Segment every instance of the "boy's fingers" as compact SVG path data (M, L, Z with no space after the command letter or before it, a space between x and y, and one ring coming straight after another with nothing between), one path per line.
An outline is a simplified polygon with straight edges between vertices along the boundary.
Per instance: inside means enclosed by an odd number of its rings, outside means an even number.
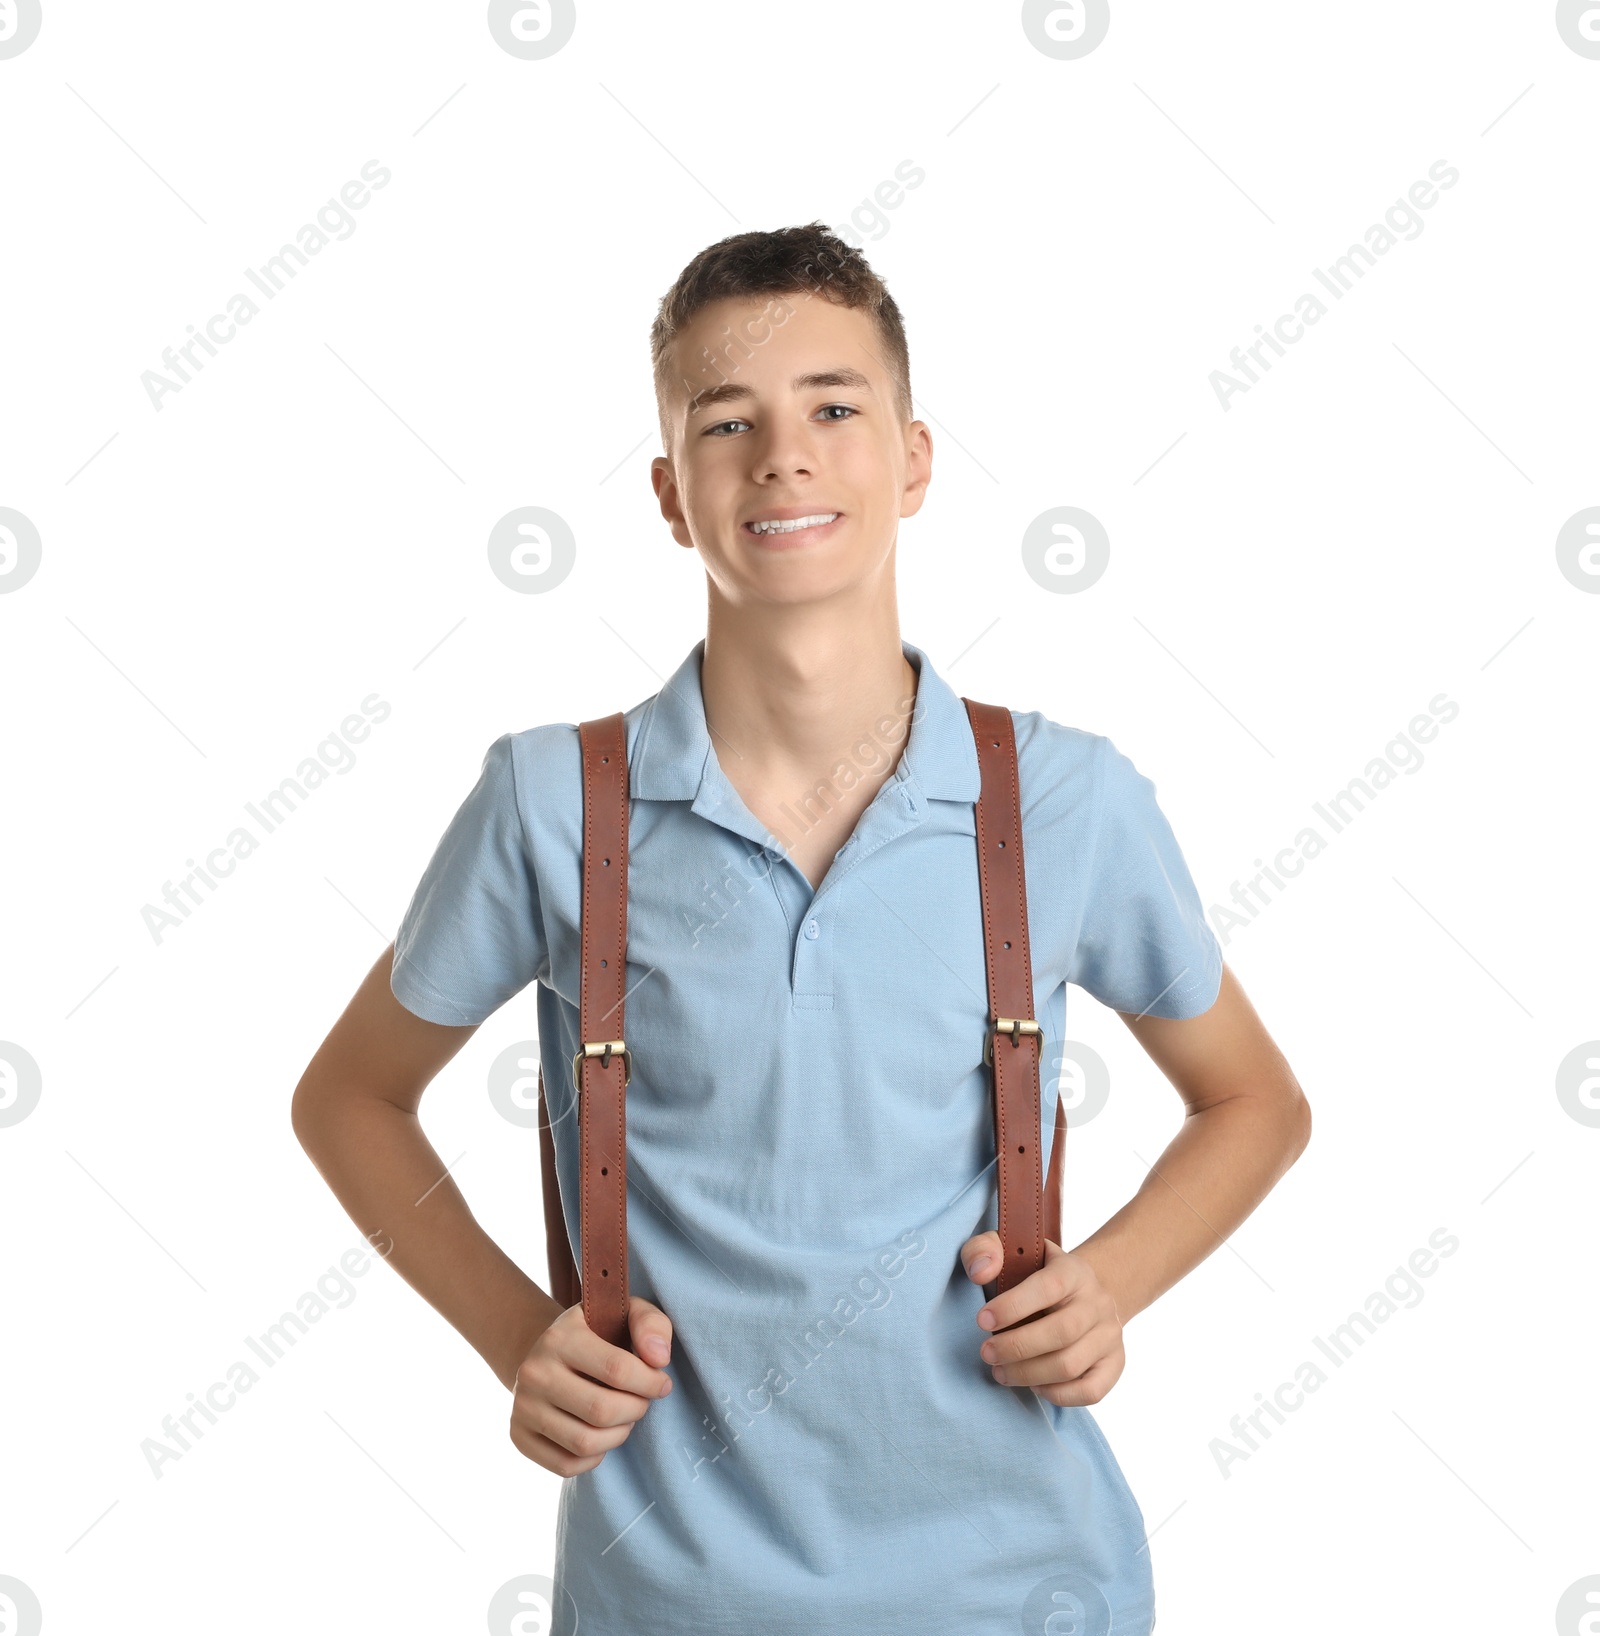
M977 1315L979 1327L991 1331L1005 1329L1021 1320L1054 1306L1070 1296L1081 1281L1072 1271L1072 1257L1047 1244L1045 1265L986 1304Z
M670 1320L660 1308L641 1297L630 1297L628 1317L629 1329L635 1352L647 1363L663 1370L670 1359L673 1328ZM666 1390L670 1390L671 1383L669 1378L666 1383Z
M568 1367L606 1386L652 1399L664 1396L671 1387L670 1378L632 1351L613 1345L594 1333L582 1318L581 1308L573 1308L578 1320L563 1332L557 1353Z
M1034 1357L1056 1353L1079 1342L1101 1326L1094 1315L1069 1304L1064 1308L1047 1312L983 1341L978 1350L983 1361L990 1364L1011 1364Z
M650 1400L632 1392L617 1391L601 1386L587 1376L568 1370L551 1383L537 1412L559 1413L594 1428L628 1427L637 1422L648 1411Z
M1075 1380L1046 1388L1050 1401L1062 1407L1091 1405L1102 1400L1118 1378L1120 1372L1115 1358L1106 1357L1100 1360Z
M1079 1378L1115 1348L1119 1334L1112 1325L1098 1324L1068 1339L1052 1338L1047 1334L1021 1344L1013 1355L983 1360L1003 1370L1005 1385L1028 1385L1071 1382ZM1026 1337L1046 1321L1039 1321L1013 1333L1019 1337ZM1006 1344L1003 1340L993 1343L998 1347Z
M1020 1283L986 1303L977 1316L980 1327L992 1331L1004 1329L1033 1314L1070 1299L1091 1276L1086 1263L1047 1239L1044 1265Z
M963 1264L969 1278L978 1283L988 1282L998 1273L1001 1263L1001 1248L998 1231L991 1230L973 1236L963 1244L960 1253Z

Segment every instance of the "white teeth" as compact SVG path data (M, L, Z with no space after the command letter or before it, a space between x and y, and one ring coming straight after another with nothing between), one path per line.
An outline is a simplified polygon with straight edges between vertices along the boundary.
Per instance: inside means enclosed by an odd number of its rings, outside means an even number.
M754 533L775 533L792 532L811 526L828 523L837 517L839 513L825 513L797 519L777 521L762 521L752 522L749 526Z

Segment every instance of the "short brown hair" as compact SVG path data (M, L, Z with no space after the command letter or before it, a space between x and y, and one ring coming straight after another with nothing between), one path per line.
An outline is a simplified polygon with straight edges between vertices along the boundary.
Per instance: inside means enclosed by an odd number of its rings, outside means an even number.
M884 363L895 385L898 407L905 422L912 418L908 349L901 312L880 276L873 271L859 249L846 243L819 220L802 226L736 234L704 248L684 268L661 301L650 335L652 363L664 449L670 449L666 413L671 377L669 345L700 310L725 298L819 294L839 305L866 311L877 329Z

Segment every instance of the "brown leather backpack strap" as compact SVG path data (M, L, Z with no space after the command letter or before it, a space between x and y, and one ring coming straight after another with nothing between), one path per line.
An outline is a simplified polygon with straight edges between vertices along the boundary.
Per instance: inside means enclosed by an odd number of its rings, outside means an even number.
M976 825L990 1015L985 1034L984 1061L992 1067L998 1194L998 1225L1003 1261L996 1279L984 1287L988 1294L1004 1292L1043 1266L1045 1234L1040 1136L1040 1064L1043 1042L1041 1026L1034 1017L1017 756L1010 709L964 699L977 746L981 778Z
M541 1066L538 1077L538 1107L542 1196L551 1296L565 1309L577 1304L581 1298L580 1282L562 1210L553 1138Z
M624 716L621 712L579 724L584 786L581 929L580 1043L573 1062L574 1085L579 1097L581 1294L586 1324L610 1344L632 1349L627 1322L626 1145L625 1089L632 1072L624 1031L625 963L628 886L628 776Z

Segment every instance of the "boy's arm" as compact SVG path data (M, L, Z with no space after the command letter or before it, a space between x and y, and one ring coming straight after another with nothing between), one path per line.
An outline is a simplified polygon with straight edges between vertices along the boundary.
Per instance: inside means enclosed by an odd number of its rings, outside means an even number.
M1095 1403L1123 1370L1122 1326L1202 1261L1252 1212L1308 1144L1311 1126L1310 1108L1292 1072L1226 964L1217 999L1206 1013L1178 1021L1118 1013L1187 1105L1185 1124L1156 1161L1133 1199L1071 1252L1048 1244L1044 1267L985 1305L978 1315L980 1328L991 1332L979 1352L1005 1385L1032 1385L1058 1405ZM983 1284L998 1264L999 1239L993 1231L973 1236L961 1249L969 1279Z
M417 1017L395 999L390 986L393 945L380 957L306 1069L294 1093L291 1114L294 1132L328 1185L363 1233L393 1243L386 1260L479 1351L504 1386L514 1388L517 1371L536 1340L564 1310L525 1275L480 1227L441 1159L422 1131L416 1112L425 1088L474 1033L476 1028L444 1026Z
M1088 1262L1125 1322L1146 1307L1214 1251L1250 1214L1305 1149L1311 1133L1311 1111L1298 1082L1231 971L1224 965L1218 998L1207 1013L1181 1020L1118 1014L1187 1105L1185 1123L1154 1164L1134 1198L1072 1252Z

